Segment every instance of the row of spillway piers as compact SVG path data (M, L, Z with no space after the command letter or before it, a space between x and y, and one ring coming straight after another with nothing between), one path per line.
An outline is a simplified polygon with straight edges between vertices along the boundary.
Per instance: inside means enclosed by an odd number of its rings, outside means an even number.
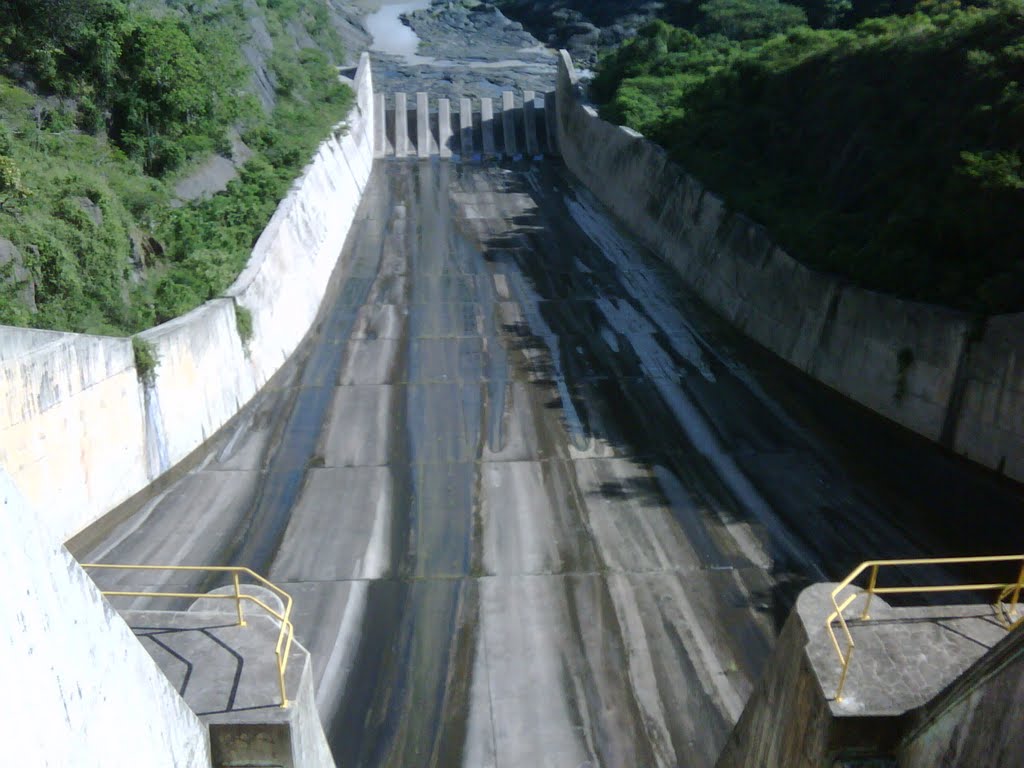
M513 91L503 91L499 112L490 98L461 98L456 106L447 98L432 100L426 92L417 92L413 101L404 92L395 92L390 105L386 94L375 93L375 157L422 158L436 157L466 161L487 158L539 158L558 154L555 127L555 93L541 94L526 90L519 104Z

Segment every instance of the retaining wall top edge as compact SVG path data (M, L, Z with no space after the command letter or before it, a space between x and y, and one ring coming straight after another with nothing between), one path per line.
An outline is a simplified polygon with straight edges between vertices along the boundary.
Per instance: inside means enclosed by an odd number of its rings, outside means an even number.
M319 144L310 161L292 184L287 194L281 201L253 248L246 266L225 293L225 297L234 298L241 297L250 288L259 272L268 251L282 224L298 200L303 184L315 166L315 160L323 150L338 142L335 133L343 126L349 126L363 120L361 115L352 120L353 114L358 112L358 105L354 103L347 118L337 123L330 136Z
M576 85L579 80L578 74L575 69L570 53L565 49L559 49L558 53L559 61L559 69L563 69L567 76L571 85Z
M0 364L14 362L51 354L53 350L63 346L86 343L106 344L116 346L131 345L131 338L124 336L106 336L95 334L53 331L42 331L12 326L0 326L0 360ZM15 343L10 343L7 337L23 333L30 343L20 347ZM34 339L35 334L46 334Z
M234 299L230 297L219 297L207 301L183 315L141 332L136 335L146 340L156 340L176 333L185 327L193 324L210 313L223 311L225 304L234 305Z

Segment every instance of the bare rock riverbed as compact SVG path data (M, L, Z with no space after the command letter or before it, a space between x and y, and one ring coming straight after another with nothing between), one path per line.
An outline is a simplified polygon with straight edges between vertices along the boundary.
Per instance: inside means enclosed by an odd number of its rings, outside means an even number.
M471 0L452 2L445 0L405 0L401 2L366 0L360 4L363 14L361 22L371 38L370 47L376 89L384 93L425 91L433 97L456 100L464 96L500 98L501 91L530 89L540 92L553 91L556 71L554 50L544 46L517 22L509 20L496 6Z

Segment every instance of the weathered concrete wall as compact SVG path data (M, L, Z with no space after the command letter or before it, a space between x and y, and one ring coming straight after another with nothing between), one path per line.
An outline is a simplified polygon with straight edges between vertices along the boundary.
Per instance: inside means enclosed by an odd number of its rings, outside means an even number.
M848 285L838 278L808 269L777 247L765 230L742 215L730 212L721 200L670 161L665 151L634 131L606 123L579 96L576 75L567 52L561 52L557 90L557 131L562 154L569 169L653 251L673 266L706 302L757 342L833 388L910 429L1019 480L1024 480L1024 366L1017 363L1024 351L1024 315L992 319L982 341L971 343L975 320L967 314L885 296Z
M261 385L280 367L305 335L315 318L329 278L336 264L370 175L373 160L374 116L372 82L368 55L364 53L355 80L358 102L348 122L348 131L323 143L315 159L280 206L256 245L248 266L227 294L252 312L255 337L250 344L250 356L257 384Z
M253 250L248 266L224 297L210 302L184 316L139 335L154 347L160 362L152 387L139 384L130 340L0 327L0 462L32 505L45 513L58 535L65 540L141 489L194 450L238 411L286 360L310 328L352 222L371 170L373 151L373 97L369 58L364 55L355 80L358 101L347 121L347 131L338 130L318 148L318 153L278 208ZM237 328L235 303L251 311L254 335L244 349Z
M48 523L60 536L69 535L147 483L144 404L134 364L131 340L10 328L1 328L0 333L0 464L14 479L19 488L36 509L46 512Z
M1007 475L1020 479L1024 474L1024 441L1020 438L1024 430L1024 313L991 318L986 325L981 339L971 345L962 405L956 426L955 449L981 463L1002 469Z
M794 768L817 767L825 751L826 721L830 715L819 685L803 650L808 641L806 626L794 610L787 620L778 638L764 675L755 687L716 764L716 768L742 768L746 766L790 766Z
M995 768L1024 765L1024 665L1024 632L1018 630L1010 635L940 697L916 715L914 729L905 740L899 752L899 765L903 768L941 768L956 766L967 768Z
M45 523L18 493L8 475L0 468L0 557L8 583L0 593L0 674L5 691L0 708L5 737L6 764L82 768L135 765L174 768L208 768L210 760L207 732L123 621Z
M881 716L836 717L807 651L809 643L823 644L824 624L822 620L831 611L830 594L833 584L818 584L803 590L778 639L763 676L754 689L716 764L716 768L820 768L833 765L835 758L852 755L890 754L898 740L901 718Z
M307 659L304 665L300 684L292 704L295 710L291 715L291 746L293 763L298 768L334 768L335 763L323 729L317 708L313 679L313 666L307 654Z
M1009 633L992 623L986 607L963 606L938 609L891 609L876 597L871 609L877 633L872 641L864 625L854 628L858 648L843 704L833 700L840 669L822 619L832 611L830 596L834 584L816 584L802 591L781 633L762 677L755 687L716 764L716 768L809 768L853 764L897 764L904 768L992 768L1024 764L1024 632ZM910 659L921 660L917 671L902 666ZM933 643L921 645L922 638L930 638ZM935 631L922 630L929 622Z
M252 397L258 387L252 364L247 360L237 328L234 302L229 299L218 299L207 303L186 315L144 332L140 336L153 345L160 362L153 385L143 390L145 426L145 454L148 479L157 477L190 453Z

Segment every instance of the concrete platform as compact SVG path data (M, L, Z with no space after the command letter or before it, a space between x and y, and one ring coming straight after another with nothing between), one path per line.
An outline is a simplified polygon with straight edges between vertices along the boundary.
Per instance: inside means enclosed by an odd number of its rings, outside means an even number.
M812 588L814 598L802 606L801 614L808 629L822 625L822 632L811 632L807 653L834 715L891 716L903 714L928 702L1006 636L1007 631L996 619L993 607L987 604L943 606L892 607L876 596L871 605L870 620L850 619L859 612L847 609L847 622L856 645L841 702L834 697L841 669L838 657L824 628L824 619L830 612L829 593L833 584ZM846 647L837 621L835 628L842 647ZM852 608L864 606L859 597Z
M215 765L272 765L287 768L333 768L334 762L316 710L310 655L298 642L292 643L286 677L289 706L281 707L275 650L280 624L251 606L246 607L246 626L238 626L233 602L222 601L230 610L176 612L172 611L123 611L122 616L189 706L210 729L211 751Z
M248 607L245 627L238 626L232 613L222 612L126 611L122 614L133 631L195 713L209 722L283 722L289 720L289 709L281 709L276 661L274 650L278 637L278 623L269 617L257 615ZM285 686L292 698L297 693L308 654L297 642L292 645Z

